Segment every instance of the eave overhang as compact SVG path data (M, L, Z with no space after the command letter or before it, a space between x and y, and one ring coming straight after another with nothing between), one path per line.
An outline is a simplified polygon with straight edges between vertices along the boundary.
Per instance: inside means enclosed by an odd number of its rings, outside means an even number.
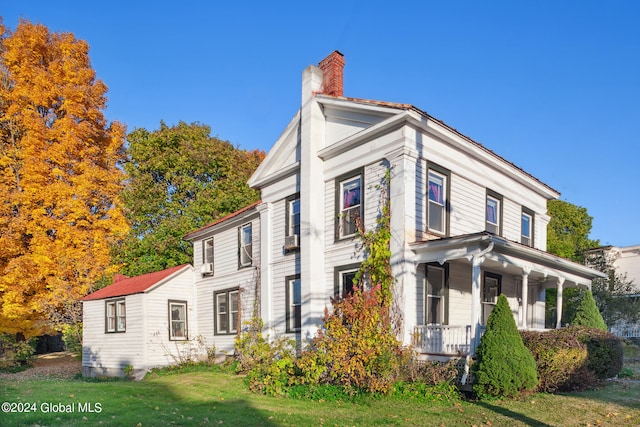
M414 253L416 262L422 263L435 262L442 264L449 261L464 259L469 261L474 257L481 257L499 264L504 268L514 267L528 274L534 272L544 277L555 277L564 281L572 282L577 286L589 287L592 280L596 278L607 278L606 274L594 269L531 247L517 243L487 232L483 232L461 236L413 243L409 246Z

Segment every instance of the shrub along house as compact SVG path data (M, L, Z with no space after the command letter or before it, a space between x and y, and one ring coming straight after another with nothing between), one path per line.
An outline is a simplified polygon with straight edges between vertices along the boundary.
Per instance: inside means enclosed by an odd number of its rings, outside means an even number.
M82 366L84 377L133 375L139 379L150 369L174 364L190 354L195 336L195 323L193 287L193 268L189 265L182 265L161 271L131 278L124 276L117 276L113 284L92 293L83 298L83 349Z

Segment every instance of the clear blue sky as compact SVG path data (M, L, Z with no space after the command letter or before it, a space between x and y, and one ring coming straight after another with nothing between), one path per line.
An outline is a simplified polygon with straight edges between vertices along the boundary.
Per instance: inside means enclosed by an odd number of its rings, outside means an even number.
M624 246L640 244L639 209L640 109L640 1L547 0L535 1L405 1L327 0L318 2L282 1L126 1L93 2L70 0L62 2L5 1L0 12L6 26L14 30L21 17L56 31L71 32L90 43L92 66L109 88L107 118L125 123L130 131L136 128L157 129L161 119L171 126L180 120L211 125L212 134L242 147L269 150L299 106L301 71L310 64L316 64L336 48L345 55L345 96L413 104L508 159L562 193L562 199L587 208L594 219L591 237L605 244Z

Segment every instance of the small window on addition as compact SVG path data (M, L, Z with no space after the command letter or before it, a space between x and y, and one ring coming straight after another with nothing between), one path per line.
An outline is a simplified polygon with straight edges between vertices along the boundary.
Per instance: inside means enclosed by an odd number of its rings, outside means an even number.
M170 340L184 340L188 339L187 332L187 301L169 301L169 311L170 333Z

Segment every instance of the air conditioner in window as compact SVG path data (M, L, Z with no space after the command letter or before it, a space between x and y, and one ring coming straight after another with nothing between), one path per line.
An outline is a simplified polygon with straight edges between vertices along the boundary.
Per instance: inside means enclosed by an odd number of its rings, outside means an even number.
M204 275L209 275L213 274L213 263L204 263L201 267L201 274Z
M287 236L285 238L284 248L287 252L288 251L300 248L299 247L299 235L295 234L297 235L293 235Z

